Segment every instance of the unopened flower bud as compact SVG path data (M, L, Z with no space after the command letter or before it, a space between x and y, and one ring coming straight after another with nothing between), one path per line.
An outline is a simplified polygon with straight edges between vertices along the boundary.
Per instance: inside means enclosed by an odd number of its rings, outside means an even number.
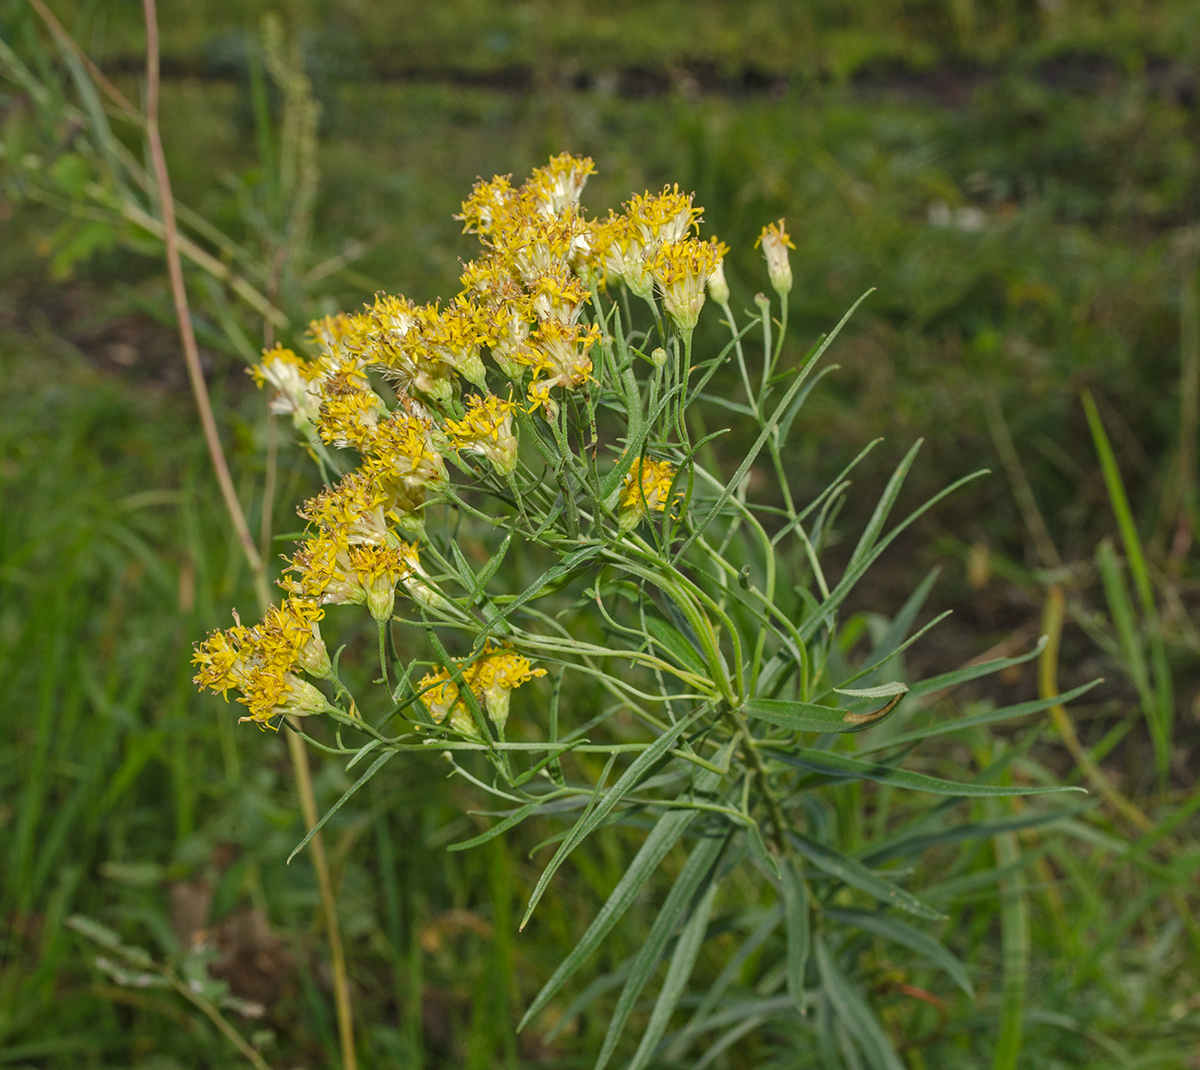
M650 359L656 368L660 368L664 366L667 358L667 352L661 347L656 347L650 355Z

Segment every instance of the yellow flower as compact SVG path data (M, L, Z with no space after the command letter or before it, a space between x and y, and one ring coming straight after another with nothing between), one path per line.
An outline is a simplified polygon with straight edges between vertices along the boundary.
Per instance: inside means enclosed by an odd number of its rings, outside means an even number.
M321 404L318 426L318 432L323 441L345 448L352 447L362 452L370 443L380 419L387 414L386 404L371 389L361 387L345 374L331 376L324 382L322 392L324 399Z
M265 352L262 363L248 369L260 389L265 384L270 384L275 392L270 401L270 411L278 415L290 415L297 430L305 432L315 424L319 416L321 402L318 390L323 372L318 365L300 358L292 350L279 346Z
M482 398L474 395L468 399L466 413L461 421L447 420L445 424L446 434L457 450L479 453L485 456L503 476L511 474L517 468L518 442L512 431L513 402L489 394Z
M484 705L490 718L499 730L503 730L509 715L511 692L533 678L547 675L544 668L532 669L528 659L510 650L496 650L489 644L482 657L473 664L464 676L474 693L482 695Z
M343 533L346 544L374 543L381 544L388 542L391 537L385 518L385 508L388 498L385 492L373 484L362 471L347 473L335 487L326 489L300 507L299 514L323 531L333 533Z
M545 167L535 169L530 179L526 184L535 194L539 206L547 216L557 216L578 207L580 196L589 176L595 173L594 161L589 157L577 157L565 152L551 158Z
M427 487L440 485L446 481L447 475L443 458L433 443L431 421L405 412L396 412L376 429L361 471L374 489L383 494L388 503L389 512L408 534L420 535L423 529L422 509L425 502Z
M566 324L556 320L547 320L539 323L531 335L528 346L520 357L533 368L535 379L548 379L555 385L572 390L587 384L594 366L588 353L601 336L596 324Z
M322 692L293 672L299 666L300 652L313 637L310 630L292 626L311 612L303 608L291 607L279 611L254 629L237 623L231 630L214 632L196 648L193 659L199 670L193 680L199 685L226 695L230 689L237 689L240 701L247 706L250 716L243 718L265 724L278 715L306 716L323 713L329 706Z
M690 240L665 244L660 249L651 269L662 296L665 309L680 331L690 335L696 324L705 299L705 287L710 277L722 264L724 255L728 251L724 244L714 240L704 241Z
M793 278L787 250L795 248L784 226L785 221L781 218L777 224L773 223L766 225L756 242L756 248L761 244L767 264L771 287L782 296L792 290Z
M489 643L480 657L464 668L460 679L499 730L503 730L508 718L512 691L532 679L546 675L546 669L532 669L528 659L510 650L495 648ZM478 738L478 732L459 686L452 679L453 673L441 666L436 672L427 674L418 682L417 689L433 720L440 725L449 716L451 727L461 735ZM455 669L462 669L462 663L457 663Z
M417 690L432 719L438 724L442 724L449 717L450 726L457 734L478 740L479 734L469 710L462 698L458 685L451 679L451 674L444 668L439 668L436 672L427 674L417 683Z
M677 468L668 462L647 458L637 458L626 478L619 497L618 513L620 530L624 532L632 530L641 520L652 512L663 512L666 508L671 485Z

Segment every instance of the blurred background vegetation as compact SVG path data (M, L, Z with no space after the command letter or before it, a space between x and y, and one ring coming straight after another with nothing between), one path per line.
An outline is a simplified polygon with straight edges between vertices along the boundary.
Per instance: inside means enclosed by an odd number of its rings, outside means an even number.
M561 149L593 155L599 170L583 198L594 213L667 182L696 191L706 229L725 240L735 309L767 285L753 241L764 222L784 216L794 236L793 360L867 288L877 288L834 348L838 371L803 410L790 465L801 494L823 487L869 440L884 436L840 522L850 533L911 439L925 437L911 500L981 465L994 468L906 538L856 601L864 632L890 617L932 564L945 566L927 611L956 610L951 622L909 656L925 670L947 671L988 650L1025 650L1066 606L1057 673L1062 688L1102 675L1107 681L1068 711L1080 741L1073 757L1053 721L979 732L939 756L952 766L1016 747L1026 776L1082 780L1081 753L1127 801L1023 836L1019 883L986 881L1013 845L985 842L963 864L963 897L941 935L970 965L978 1000L930 980L924 1035L904 1034L910 1066L1200 1067L1200 931L1196 930L1200 733L1196 465L1200 367L1200 41L1190 0L884 0L498 3L493 0L269 3L190 0L163 8L163 137L192 258L197 330L240 489L257 531L272 444L245 367L264 342L264 318L243 300L250 288L284 312L268 332L296 341L311 316L357 306L379 288L424 301L453 292L471 244L451 218L476 176L527 171ZM209 1019L168 989L125 987L94 965L94 947L62 923L75 912L99 918L167 960L207 928L216 952L209 972L264 1013L232 1019L273 1066L333 1066L337 1049L315 881L305 857L282 864L303 830L281 741L235 725L236 709L193 693L189 645L238 607L254 615L249 577L226 527L185 383L136 123L101 105L92 79L25 0L0 0L0 697L0 1065L186 1068L229 1064L234 1054ZM366 1066L584 1066L603 1027L603 1000L549 1044L512 1033L516 1017L619 876L630 834L609 828L567 873L541 919L518 939L512 916L528 892L530 840L449 856L441 848L476 825L462 810L475 804L429 760L379 775L365 804L329 827ZM52 11L120 92L140 107L145 37L137 2L59 2ZM273 528L286 533L317 476L281 430ZM863 948L869 982L900 1032L911 968L887 962L883 945ZM767 1034L731 1048L717 1066L793 1065ZM978 702L1035 697L1039 670L1032 661L980 695ZM1114 457L1106 473L1079 396L1089 390ZM338 765L318 762L317 794L327 807L349 782ZM612 965L638 944L636 923L605 952ZM1020 1055L996 1039L1019 1007ZM1151 724L1169 732L1158 770Z

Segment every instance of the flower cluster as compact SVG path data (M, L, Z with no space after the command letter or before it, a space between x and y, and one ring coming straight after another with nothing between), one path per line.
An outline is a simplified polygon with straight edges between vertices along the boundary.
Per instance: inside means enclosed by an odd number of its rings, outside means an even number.
M416 304L401 296L381 295L357 313L328 316L310 324L311 356L276 346L251 373L259 385L272 388L271 411L289 416L315 452L329 446L358 452L358 467L300 509L310 526L280 581L288 614L319 614L327 604L365 605L379 623L392 619L398 587L427 611L454 613L457 609L431 582L418 557L426 507L448 483L447 456L481 456L496 476L511 483L519 466L518 417L538 412L557 421L564 393L586 390L593 381L593 352L602 335L589 313L594 293L601 288L621 284L650 301L657 295L676 329L691 334L710 278L720 279L724 245L695 237L702 211L676 187L635 196L604 221L587 219L579 197L594 167L591 160L562 153L517 187L505 176L477 182L457 218L482 241L483 254L463 267L461 292L447 303ZM197 649L198 683L222 692L235 688L258 722L283 713L320 712L325 700L299 673L322 678L329 665L312 659L307 629L277 643L279 608L253 629L238 626L211 636ZM470 681L497 726L506 719L508 691L540 672L513 653L489 651L469 668ZM647 513L663 509L674 470L665 461L637 461L620 498L620 531L627 532ZM461 699L449 672L425 698L432 712L463 730ZM508 389L493 394L488 379L498 373Z
M229 630L215 632L197 647L193 660L198 667L196 683L222 694L236 688L250 715L241 719L265 722L280 714L302 716L323 713L327 707L325 696L314 686L297 674L301 670L322 679L330 673L330 661L317 624L324 612L315 602L301 598L289 598L280 606L272 608L257 626L247 627L238 622Z
M475 738L479 734L461 688L469 690L479 708L484 710L500 732L508 720L511 692L529 680L547 674L543 668L532 669L527 658L510 650L498 649L489 644L480 657L467 664L455 664L453 672L444 667L426 675L419 681L418 691L427 710L435 722L440 724L448 719L452 729L460 735Z

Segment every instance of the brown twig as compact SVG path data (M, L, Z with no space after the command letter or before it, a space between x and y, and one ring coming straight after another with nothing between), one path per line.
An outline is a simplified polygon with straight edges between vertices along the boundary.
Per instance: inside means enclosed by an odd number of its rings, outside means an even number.
M158 125L159 61L156 0L143 0L147 37L147 88L145 125L159 196L167 263L178 324L191 386L226 509L253 574L257 593L263 609L269 604L265 567L249 529L226 462L199 358L184 282L172 193ZM334 976L335 999L344 1070L357 1070L349 987L332 883L321 836L317 833L311 840L313 862L321 894ZM317 823L318 817L307 752L297 734L288 732L288 743L304 817L310 828Z

